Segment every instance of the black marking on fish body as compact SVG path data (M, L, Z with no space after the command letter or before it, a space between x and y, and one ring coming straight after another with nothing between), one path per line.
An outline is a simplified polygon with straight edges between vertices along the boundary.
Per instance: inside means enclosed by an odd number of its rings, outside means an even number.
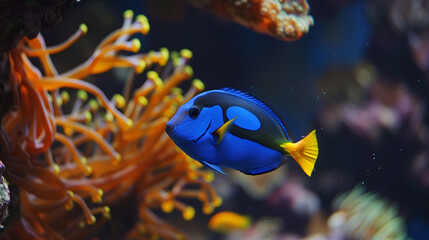
M196 98L193 104L201 109L205 107L211 107L217 105L221 107L224 121L225 123L229 120L226 115L227 109L233 106L238 106L246 109L256 116L261 123L261 127L257 130L250 130L242 128L234 124L230 129L230 133L235 136L240 138L245 139L261 144L261 145L280 152L284 154L288 154L280 145L288 141L292 141L291 136L287 128L281 121L278 116L274 116L265 109L259 104L252 100L242 96L220 90L221 91L216 91L208 92L205 94Z

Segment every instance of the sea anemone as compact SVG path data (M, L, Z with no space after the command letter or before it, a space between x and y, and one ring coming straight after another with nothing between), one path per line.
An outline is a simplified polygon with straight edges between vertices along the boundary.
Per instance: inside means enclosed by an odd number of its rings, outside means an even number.
M159 236L168 239L186 238L184 233L159 218L154 212L158 209L168 213L176 209L181 212L184 220L191 220L195 213L194 208L181 199L195 198L201 201L203 212L209 214L222 202L209 183L214 178L213 173L200 169L200 165L179 150L164 132L165 124L181 104L203 90L204 86L200 80L194 80L189 90L184 95L177 85L193 76L192 68L186 64L193 54L187 49L171 54L164 48L144 54L138 53L141 43L137 38L129 39L131 35L148 33L150 27L147 18L142 15L135 16L130 9L124 13L123 26L104 38L87 61L62 74L57 71L50 55L63 51L87 33L87 26L83 23L77 32L63 43L52 47L47 47L41 34L33 39L24 38L9 54L11 70L10 82L16 107L3 118L2 125L9 140L9 153L4 162L6 169L5 175L11 184L19 188L20 212L18 219L6 226L5 239L82 239L89 236L96 236L98 230L111 218L110 207L119 206L121 201L132 198L137 204L138 219L126 236L138 238ZM123 95L116 94L109 100L98 87L81 79L119 67L134 69L134 73L140 74L146 71L147 79L134 91L133 86L138 84L132 76L127 80ZM31 58L38 58L42 67L41 71L32 63ZM125 56L119 55L119 51L131 53Z

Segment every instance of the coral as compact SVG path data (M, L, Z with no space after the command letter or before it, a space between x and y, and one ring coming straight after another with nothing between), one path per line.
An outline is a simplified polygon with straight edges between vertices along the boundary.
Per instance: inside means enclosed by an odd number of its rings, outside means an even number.
M299 221L302 218L306 218L312 216L317 213L320 209L320 200L318 196L309 190L300 185L300 183L294 180L290 179L284 182L267 200L271 208L275 209L276 213L285 215L289 214L293 214L295 221Z
M280 39L290 41L296 40L308 32L310 26L314 24L313 18L308 14L309 10L309 6L306 0L188 0L194 5L208 9L220 15L237 22L258 32L265 33Z
M420 131L421 119L425 111L421 101L410 91L408 87L401 83L391 82L377 75L377 71L373 65L368 63L362 63L350 68L345 68L341 69L335 68L330 70L322 80L319 87L322 94L322 99L325 105L319 112L319 120L328 130L336 130L343 124L357 135L376 141L377 141L385 130L394 133L398 133L404 127L415 129ZM329 104L334 101L336 104ZM339 122L337 119L343 119Z
M238 231L234 231L228 234L224 239L229 240L243 239L250 240L257 240L264 239L268 240L281 239L288 239L278 235L281 230L283 223L282 219L266 217L256 222L249 228L245 230Z
M329 239L399 239L407 239L406 228L403 219L399 216L397 207L380 198L377 194L368 193L361 187L356 187L349 192L344 193L340 195L334 200L333 205L337 211L328 218L328 224L331 231Z
M395 28L405 33L414 32L427 31L429 27L429 18L427 17L429 12L429 4L425 1L421 0L405 1L393 0L395 1L388 2L387 10L389 11L389 15L391 23Z
M355 240L378 239L392 239L403 240L407 239L406 226L405 222L399 214L397 205L390 203L376 194L368 192L361 186L358 186L347 192L340 194L333 200L332 205L333 213L326 219L324 212L318 212L314 211L309 215L312 221L308 224L303 224L307 229L305 234L296 234L296 227L291 230L286 230L293 222L288 222L288 218L283 218L277 220L269 217L264 217L251 226L249 229L229 232L225 239L281 239L332 240ZM226 221L220 222L222 215L219 216L215 215L211 221L213 229L215 223L226 223ZM288 191L292 194L297 190L283 190ZM294 222L298 220L297 218L291 218Z
M5 220L8 215L8 206L10 202L10 193L7 182L6 181L3 176L0 176L0 228L3 228L3 225L1 225ZM4 164L0 161L0 175L2 175L5 169L5 168Z
M332 202L333 213L326 219L323 212L309 214L311 217L311 222L305 225L307 229L305 236L298 235L292 231L285 231L285 226L290 225L285 218L286 223L266 224L267 217L264 217L264 227L268 226L273 227L277 225L278 227L270 229L269 235L262 236L266 231L259 224L263 221L258 222L248 229L243 231L234 232L230 234L227 239L281 239L332 240L355 240L378 239L392 239L403 240L407 239L406 226L405 222L399 214L397 205L390 203L376 194L368 192L361 186L358 186L347 192L338 195ZM293 217L293 221L298 220Z
M63 43L52 47L46 47L43 37L39 34L34 40L24 38L9 54L12 92L16 107L4 117L2 124L10 141L9 154L4 161L7 170L5 174L10 183L19 187L21 216L7 227L4 239L82 239L95 234L111 217L110 206L121 206L121 202L130 198L137 202L137 221L126 235L131 238L139 238L160 236L166 239L186 238L184 233L159 218L154 211L160 209L168 214L175 209L180 211L185 220L191 220L195 212L194 208L181 199L195 198L203 202L203 212L209 214L222 202L208 182L213 179L213 173L198 169L202 167L179 150L164 132L166 122L181 104L203 90L204 86L200 80L194 80L190 89L184 95L176 85L192 77L192 68L186 64L193 54L187 49L170 55L167 49L142 54L138 53L141 43L137 38L130 40L131 35L148 33L150 27L145 16L139 15L134 19L133 12L129 10L124 13L124 25L103 39L89 59L80 65L64 73L58 73L50 56L64 50L75 42L87 32L87 26L82 24L77 32ZM99 88L88 82L80 80L118 67L134 69L132 76L147 70L147 80L133 91L133 86L138 84L131 76L125 85L124 96L116 94L109 100ZM31 63L30 58L38 58L42 67L41 71ZM129 52L125 57L118 52Z

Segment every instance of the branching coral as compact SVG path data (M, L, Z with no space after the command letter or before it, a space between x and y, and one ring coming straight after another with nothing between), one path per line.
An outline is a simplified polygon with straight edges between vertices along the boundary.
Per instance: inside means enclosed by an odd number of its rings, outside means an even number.
M110 217L110 206L130 197L138 201L138 221L128 234L131 237L160 236L166 239L187 238L184 234L155 215L153 210L160 209L167 213L178 209L186 221L193 218L195 209L179 199L196 198L203 202L203 212L210 213L222 202L209 184L213 177L211 172L200 170L198 164L178 150L164 132L166 122L175 112L178 106L202 90L205 86L198 80L194 80L190 89L183 95L177 85L192 77L192 69L185 64L193 56L189 50L183 50L179 53L170 55L167 48L139 55L140 41L136 39L129 39L132 34L148 34L149 26L146 16L138 15L134 21L133 12L129 10L124 13L124 26L109 35L99 44L90 58L82 64L64 73L58 73L50 56L69 47L87 32L87 26L82 24L77 32L62 44L47 48L41 35L32 40L24 39L8 54L11 65L11 82L15 102L17 107L4 118L2 124L10 141L9 157L4 161L7 170L6 176L11 183L18 186L21 208L21 217L8 228L4 238L12 239L81 239L100 228ZM133 92L134 79L130 78L125 87L124 96L116 94L109 100L99 88L82 80L91 75L105 72L116 67L133 68L136 74L155 67L159 71L147 71L147 80ZM31 63L30 58L39 58L43 73ZM118 54L123 51L136 54L122 56Z

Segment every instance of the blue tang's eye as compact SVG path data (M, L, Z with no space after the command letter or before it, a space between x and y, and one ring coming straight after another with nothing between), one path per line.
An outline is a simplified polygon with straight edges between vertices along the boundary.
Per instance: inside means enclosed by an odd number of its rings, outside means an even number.
M189 110L189 115L192 119L196 119L199 115L200 114L200 110L196 107L191 107Z

